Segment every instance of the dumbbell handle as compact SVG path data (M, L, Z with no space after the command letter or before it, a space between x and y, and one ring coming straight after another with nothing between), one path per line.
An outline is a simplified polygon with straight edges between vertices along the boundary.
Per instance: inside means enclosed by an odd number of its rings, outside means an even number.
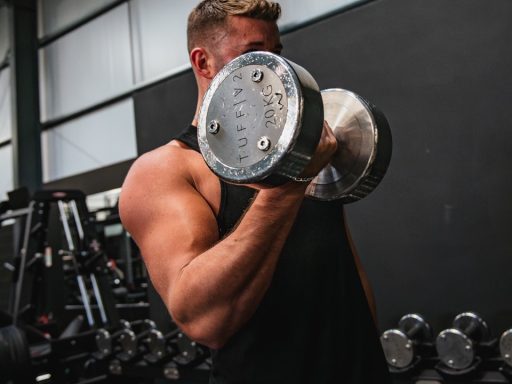
M415 323L413 327L407 330L403 330L406 335L411 339L413 339L415 335L422 331L423 327L423 325L419 323Z
M422 315L415 313L411 313L403 316L400 320L398 325L400 330L411 340L416 339L427 339L432 337L430 325L427 322Z
M475 323L471 323L467 326L463 328L465 329L460 329L462 332L468 336L470 336L474 334L478 329L478 325Z
M457 329L463 333L467 336L472 339L478 340L485 339L488 335L488 329L487 325L483 319L477 314L472 312L465 312L456 316L453 322L453 327Z

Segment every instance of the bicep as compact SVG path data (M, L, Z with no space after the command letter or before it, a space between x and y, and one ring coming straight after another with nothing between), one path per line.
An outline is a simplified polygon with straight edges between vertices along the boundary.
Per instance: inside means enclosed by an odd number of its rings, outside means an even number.
M218 240L218 230L215 216L209 205L201 195L191 185L184 181L176 181L163 190L152 191L144 200L144 204L136 198L131 197L132 202L125 210L123 217L127 224L128 230L140 248L145 263L153 283L160 295L166 296L183 267L190 263L193 259L213 246Z

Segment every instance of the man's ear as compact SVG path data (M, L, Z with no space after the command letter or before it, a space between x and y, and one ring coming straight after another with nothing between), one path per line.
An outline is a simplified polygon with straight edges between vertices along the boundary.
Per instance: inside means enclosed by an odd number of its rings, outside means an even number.
M213 65L213 59L209 53L205 48L201 47L195 47L190 53L190 61L195 73L199 76L207 79L211 79L215 76Z

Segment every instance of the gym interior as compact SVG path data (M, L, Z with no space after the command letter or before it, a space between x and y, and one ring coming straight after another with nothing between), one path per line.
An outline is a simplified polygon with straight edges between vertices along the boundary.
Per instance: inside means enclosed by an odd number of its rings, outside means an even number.
M136 158L174 139L190 123L195 112L197 92L186 46L186 17L199 1L139 0L0 0L0 383L207 383L211 366L210 350L188 338L174 323L152 285L138 247L119 219L118 199L123 181ZM370 195L345 205L347 220L359 254L374 291L380 340L393 383L512 383L512 278L512 237L507 230L512 211L512 179L510 170L512 133L512 23L512 2L505 0L337 0L281 0L282 16L279 22L284 57L308 70L321 89L342 88L363 96L386 115L392 138L392 155L385 175Z

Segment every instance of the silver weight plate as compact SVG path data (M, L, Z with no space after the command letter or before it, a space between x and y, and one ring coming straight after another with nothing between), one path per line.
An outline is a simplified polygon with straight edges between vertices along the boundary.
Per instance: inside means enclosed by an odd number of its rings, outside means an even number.
M118 340L121 347L122 351L131 356L135 355L135 354L137 350L137 338L135 334L132 330L128 329L127 329L120 331Z
M102 329L98 329L95 339L96 345L99 352L104 355L108 355L112 353L112 338L110 333L105 329L101 328Z
M460 330L455 328L443 330L436 338L436 349L439 357L442 362L449 367L456 370L462 370L470 367L474 360L475 356L473 341Z
M166 341L164 336L161 332L156 329L151 329L148 334L147 341L148 351L156 357L160 358L165 355L166 351Z
M392 148L391 134L387 120L378 109L359 96L352 92L342 89L328 89L321 92L324 106L324 118L331 128L338 142L338 150L330 164L325 167L311 183L306 192L310 197L322 200L332 200L339 199L346 203L357 201L365 197L376 188L384 176L390 161Z
M414 348L413 343L403 331L398 329L391 329L384 332L381 337L381 343L387 363L392 367L402 369L408 367L413 362L414 356Z
M512 329L508 329L510 330L505 331L500 338L499 346L500 350L500 354L503 360L508 366L512 367Z
M311 158L320 138L323 122L323 106L318 86L309 73L299 66L277 55L267 52L251 52L238 57L226 65L213 79L203 99L198 121L198 143L204 159L213 172L226 181L234 183L249 183L258 182L278 184L275 180L299 176Z

